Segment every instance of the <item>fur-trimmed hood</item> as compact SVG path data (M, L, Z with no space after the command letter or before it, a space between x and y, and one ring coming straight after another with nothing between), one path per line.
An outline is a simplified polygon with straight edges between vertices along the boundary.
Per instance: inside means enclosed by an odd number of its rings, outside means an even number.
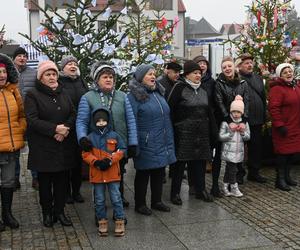
M164 95L165 90L164 88L160 83L156 82L156 86L154 90L151 90L147 88L144 84L140 83L134 78L129 82L129 88L130 92L138 101L142 102L146 102L149 98L149 94L156 91L160 93L163 97Z
M19 74L13 62L7 55L0 53L0 63L2 63L6 65L7 73L7 82L12 83L18 83L19 75Z

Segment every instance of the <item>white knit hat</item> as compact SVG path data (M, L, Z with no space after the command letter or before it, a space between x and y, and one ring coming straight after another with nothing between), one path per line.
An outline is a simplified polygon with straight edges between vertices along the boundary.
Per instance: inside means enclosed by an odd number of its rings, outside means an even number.
M244 111L244 105L243 98L239 95L237 95L232 103L231 102L230 108L230 112L234 111L238 111L242 113L243 115Z
M58 76L59 74L59 73L58 69L56 65L53 61L47 60L46 61L42 61L38 64L37 73L37 79L40 80L42 76L46 71L52 69L50 70L54 70L57 74Z
M279 64L276 69L276 76L279 77L281 76L281 73L283 69L288 67L292 69L293 72L294 70L294 66L292 64L286 63L281 63L283 64Z

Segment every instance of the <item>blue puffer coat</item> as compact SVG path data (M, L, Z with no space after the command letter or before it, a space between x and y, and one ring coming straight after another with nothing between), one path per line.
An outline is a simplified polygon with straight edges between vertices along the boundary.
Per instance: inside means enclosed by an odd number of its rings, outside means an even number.
M112 129L119 134L127 145L137 145L137 134L136 127L135 118L132 111L132 108L127 98L125 93L121 91L116 90L115 89L111 108L112 120ZM76 125L77 136L78 142L82 137L86 137L89 133L95 129L93 123L91 119L91 115L93 110L101 108L107 108L108 104L109 94L104 94L105 103L101 104L100 95L101 90L98 88L96 88L91 90L82 96L78 108L78 112L77 116Z
M134 78L129 85L130 93L128 94L128 98L131 104L136 119L138 135L138 155L133 158L135 168L139 170L154 169L164 167L176 161L173 130L170 118L170 110L168 105L164 98L162 87L157 82L157 87L154 91L147 89L142 83L138 83Z

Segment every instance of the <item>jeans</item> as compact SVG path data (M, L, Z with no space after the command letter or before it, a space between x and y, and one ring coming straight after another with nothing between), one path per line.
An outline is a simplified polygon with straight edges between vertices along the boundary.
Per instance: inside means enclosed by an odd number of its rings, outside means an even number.
M13 188L14 186L14 182L15 170L14 165L15 167L15 152L1 152L0 155L0 159L1 179L1 187L4 188Z
M114 212L114 217L117 219L125 219L125 217L122 200L121 195L119 189L120 183L118 182L111 182L109 183L98 183L93 185L94 189L94 193L95 205L96 215L98 220L105 219L107 219L106 209L105 202L105 195L106 187L108 187L108 190L110 197L111 202L113 206Z

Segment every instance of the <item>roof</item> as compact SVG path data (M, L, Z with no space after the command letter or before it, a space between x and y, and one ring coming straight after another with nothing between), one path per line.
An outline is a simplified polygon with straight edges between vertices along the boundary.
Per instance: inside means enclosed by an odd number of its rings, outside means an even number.
M236 34L240 33L242 25L243 24L223 24L220 30L221 35L222 34L227 34L225 35L232 34Z
M186 24L189 25L188 29L186 29L187 31L187 35L210 34L219 34L219 33L206 19L202 17L198 22L192 19L189 19L189 23Z
M27 7L29 11L33 11L38 10L38 7L36 5L38 2L38 0L25 0L24 2L26 9ZM96 7L91 7L91 11L95 11L102 10L106 7L108 1L106 0L97 0L97 4ZM113 12L114 11L121 11L124 7L126 1L125 0L121 0L114 4L115 5L110 6ZM177 0L178 2L178 11L179 13L183 13L186 12L186 9L182 0Z

